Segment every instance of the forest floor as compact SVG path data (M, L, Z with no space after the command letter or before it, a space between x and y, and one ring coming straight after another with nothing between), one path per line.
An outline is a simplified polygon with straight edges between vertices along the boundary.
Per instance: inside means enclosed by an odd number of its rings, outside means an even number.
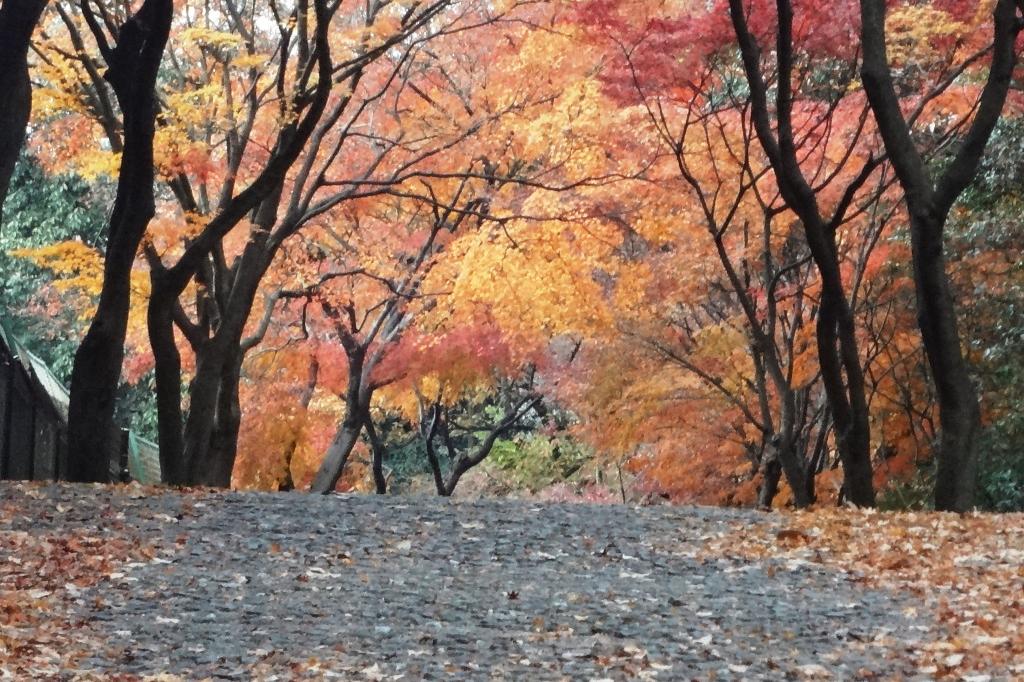
M16 679L442 679L961 679L974 680L1024 678L1024 516L871 513L839 509L796 514L685 507L594 506L504 501L451 502L425 498L166 491L135 486L43 485L0 483L0 677Z

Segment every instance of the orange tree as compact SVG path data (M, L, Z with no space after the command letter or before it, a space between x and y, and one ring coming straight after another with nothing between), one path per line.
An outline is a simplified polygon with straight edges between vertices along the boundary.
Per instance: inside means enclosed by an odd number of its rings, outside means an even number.
M382 2L343 13L335 3L300 3L283 15L277 6L242 8L231 2L182 11L175 19L176 40L165 71L157 145L158 170L178 208L157 220L145 246L152 279L149 324L155 358L161 450L167 481L226 484L230 476L239 421L238 372L250 342L243 336L261 281L284 242L309 224L325 220L346 200L384 192L511 109L526 104L521 92L470 101L472 64L460 64L457 56L473 31L499 21L514 6L453 7L444 1L410 8ZM103 169L116 161L122 134L80 26L89 18L61 7L58 14L66 32L54 37L40 68L52 85L48 90L52 127L76 130L82 138L106 138L109 152L64 158L58 145L54 156ZM182 408L180 394L182 363L178 343L182 338L195 356L187 414Z
M865 375L885 376L889 370L871 365L896 356L877 352L879 318L868 334L864 321L887 296L878 286L862 287L866 269L880 260L871 254L879 243L888 245L895 235L883 236L883 226L904 224L895 208L894 175L886 165L866 97L858 85L857 7L852 3L836 5L740 2L666 7L613 1L584 3L577 18L609 51L605 73L606 91L624 106L645 109L651 128L677 162L679 173L697 204L700 219L727 241L730 221L747 228L759 224L734 200L737 184L751 186L745 191L777 214L777 234L788 234L793 215L798 218L816 271L808 317L815 320L818 359L846 475L845 493L860 504L873 499L870 445L886 437L872 431L872 408L881 402L878 381ZM984 55L983 41L958 39L967 24L983 22L983 15L964 17L964 6L901 6L893 15L890 44L898 46L903 65L900 84L909 121L933 127L924 154L931 159L943 152L970 114L970 88L956 79ZM722 263L727 285L755 343L765 323L764 313L742 305L748 269ZM749 126L760 148L753 153L742 143ZM900 352L902 367L920 359ZM906 252L886 247L885 253L895 258Z
M406 196L412 183L429 180L459 184L460 178L488 185L516 170L500 159L501 149L481 148L473 142L507 116L534 104L535 93L525 87L492 95L482 90L490 75L472 44L472 36L504 21L504 12L517 10L514 4L499 10L490 6L455 8L444 2L400 12L387 5L371 6L369 15L349 15L350 29L331 36L353 55L334 68L333 80L345 86L332 95L327 108L293 167L255 211L247 238L222 234L222 241L202 242L220 216L215 216L187 246L176 264L167 268L152 248L148 253L153 279L151 326L159 386L161 372L159 347L168 349L168 371L174 374L171 322L182 330L197 356L187 419L184 423L181 459L189 467L188 479L227 486L234 461L239 424L238 382L245 353L260 341L260 333L245 339L245 328L263 279L286 240L305 229L328 229L333 221L345 221L346 206L379 196ZM188 319L168 297L185 293L186 275L192 267L201 292L197 318ZM440 211L460 217L479 211L480 198L465 208L457 194ZM169 391L161 416L176 437L173 397ZM379 332L397 310L391 303L377 325ZM352 433L344 423L339 432L343 447ZM432 229L455 229L444 216ZM335 320L334 331L342 340L345 320ZM328 317L339 312L329 304L320 307ZM351 420L360 420L361 408L350 411ZM224 255L234 253L239 253L229 267ZM425 261L433 242L423 243ZM222 295L209 295L219 287ZM426 197L436 205L437 196Z
M690 329L740 324L754 359L753 382L760 403L751 410L742 396L747 390L690 360L670 343L658 342L656 347L746 413L746 419L771 445L762 492L770 501L780 469L785 472L797 504L808 504L814 497L807 470L820 466L820 457L808 461L794 450L798 440L808 441L797 419L799 398L794 383L794 368L808 359L792 352L805 319L817 321L819 362L846 475L846 493L859 504L872 504L873 494L868 452L869 426L860 355L857 349L852 309L843 290L840 256L834 234L878 195L864 187L880 163L864 149L866 103L842 96L852 74L837 67L822 86L802 97L795 122L800 149L796 173L805 173L836 205L828 219L817 216L818 249L796 249L789 229L794 211L807 228L809 216L794 210L793 196L779 180L778 160L761 145L757 98L738 85L745 79L743 65L727 53L733 39L721 10L688 7L675 15L659 8L637 8L624 3L593 3L581 11L580 19L609 47L612 67L606 77L609 92L626 106L639 107L646 115L651 133L659 139L692 202L676 220L702 226L714 246L708 257L718 261L724 276L724 298L735 304L739 319L726 317L719 299L716 312L695 302L687 308L705 314L685 322ZM817 263L813 299L801 284L794 288L809 261ZM762 444L754 458L759 463L766 448ZM817 372L796 376L798 385Z

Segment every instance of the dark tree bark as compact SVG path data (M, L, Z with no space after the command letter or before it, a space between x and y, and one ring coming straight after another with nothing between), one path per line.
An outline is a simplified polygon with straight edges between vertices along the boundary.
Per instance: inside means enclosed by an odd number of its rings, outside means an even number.
M298 111L302 116L281 131L267 165L250 185L233 197L230 185L220 209L173 267L166 267L156 253L147 253L152 283L148 322L156 369L158 405L167 407L158 412L161 460L167 463L165 482L228 487L237 451L237 435L241 417L238 399L238 383L245 354L249 349L242 336L263 275L270 266L281 244L299 225L287 215L274 231L286 175L297 161L322 121L332 91L332 63L328 40L329 22L333 13L324 2L314 2L317 19L313 40L316 69L306 72L307 63L299 64L300 77L319 76L310 92L299 92L291 103L282 100L282 111ZM190 401L187 416L181 410L181 364L176 350L172 350L175 326L182 330L196 355L196 373L189 389ZM249 215L256 226L242 255L231 268L215 256L221 239ZM206 288L215 292L198 325L191 322L181 308L179 298L193 277L207 280ZM186 207L195 205L184 180L172 187Z
M24 141L26 129L31 114L31 92L27 56L32 34L46 4L46 0L4 0L0 8L0 90L3 94L0 104L0 230L3 223L3 204L9 189L9 184Z
M231 291L233 299L236 295L243 301L227 311L216 332L211 338L203 340L196 348L196 370L190 390L190 403L188 416L185 423L183 458L189 469L189 481L217 487L228 487L235 459L238 430L241 416L238 398L238 389L244 353L242 347L244 328L258 284L265 269L244 268L245 260L243 255L243 267L238 268L236 281Z
M190 481L207 486L225 488L230 487L232 474L237 453L237 444L241 418L241 410L239 398L239 387L243 357L237 345L227 351L227 357L221 365L220 377L216 390L217 399L216 407L205 444L205 452L189 459L191 468Z
M771 509L772 502L777 494L782 472L782 467L778 451L778 440L777 436L769 442L762 460L762 484L758 492L758 506L763 509ZM802 481L803 489L806 492L806 481Z
M751 92L752 115L756 134L773 169L780 192L787 205L801 220L811 255L820 275L822 290L816 327L819 364L835 428L836 441L844 471L844 488L848 499L858 506L875 506L870 457L870 428L864 377L856 339L853 312L844 292L834 226L838 224L839 214L827 221L822 214L815 195L800 166L792 122L793 12L790 0L777 0L778 24L776 55L778 70L775 109L777 129L773 127L768 101L768 87L761 71L761 50L749 29L742 0L730 0L730 14L738 40L747 81Z
M181 358L175 339L172 312L174 301L160 300L155 304L152 296L147 311L147 326L155 363L156 398L158 421L158 435L162 480L167 484L180 486L188 483L184 460L180 455L184 448L182 426L181 387ZM166 290L161 284L162 273L151 270L152 293Z
M343 473L345 466L369 416L369 406L372 395L372 391L365 380L364 376L366 349L364 345L355 343L351 336L343 333L342 338L349 364L345 400L346 414L341 423L310 488L311 493L327 494L334 490ZM330 311L329 306L324 309Z
M386 456L386 447L384 443L377 433L368 411L364 426L369 441L371 446L372 472L375 488L375 493L379 495L383 495L387 493L387 479L384 473L384 468L383 464Z
M108 67L105 77L116 96L123 115L124 145L114 206L109 223L102 289L94 318L76 355L71 380L68 438L73 445L69 454L69 479L82 481L106 481L110 454L117 445L113 420L115 398L121 372L130 301L130 279L132 268L143 234L154 213L154 168L153 145L157 105L155 89L159 66L170 29L172 13L172 0L146 0L137 13L120 28L116 46L111 48L97 25L96 36Z
M891 163L903 189L910 220L913 267L919 325L936 392L940 414L941 434L936 455L938 463L935 493L935 509L964 512L973 507L977 473L978 439L981 429L979 402L962 349L954 300L946 268L943 242L945 226L953 204L975 176L985 148L1004 106L1017 58L1015 44L1022 25L1019 13L1024 7L1020 0L998 0L994 10L992 60L988 78L979 100L976 115L953 160L938 178L933 178L911 136L911 128L901 110L885 50L885 0L861 0L863 65L862 74L864 86Z

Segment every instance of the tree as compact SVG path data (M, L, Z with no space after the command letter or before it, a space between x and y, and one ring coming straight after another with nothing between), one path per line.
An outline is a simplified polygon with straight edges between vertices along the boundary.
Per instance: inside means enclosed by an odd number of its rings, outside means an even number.
M440 394L427 403L420 399L419 433L423 441L436 492L439 496L450 497L464 474L482 463L491 453L499 438L506 436L540 403L541 398L534 394L532 384L534 370L526 372L526 382L508 382L498 394L497 406L500 410L496 419L487 423L459 423L453 406L445 404ZM438 442L442 445L447 456L448 465L446 473L439 455ZM481 411L478 406L473 406L469 419L475 418Z
M5 0L0 7L0 91L5 94L0 106L0 229L3 224L3 207L13 173L24 141L26 128L30 117L32 98L29 76L28 53L32 34L46 5L46 0Z
M939 408L941 432L936 454L938 465L935 490L935 509L964 512L973 505L976 485L981 414L978 398L963 353L953 294L946 269L944 238L949 212L976 174L986 145L1001 115L1017 60L1016 42L1022 26L1024 4L1010 0L998 0L993 11L992 59L985 86L978 98L974 119L944 171L932 173L912 135L912 123L906 117L895 87L886 50L885 3L880 0L861 0L863 63L862 78L885 148L902 186L909 216L919 326L934 382Z
M455 311L446 297L438 297L429 311L424 311L388 361L390 367L401 368L400 376L378 391L379 408L393 415L413 433L418 453L432 478L434 490L440 496L451 496L463 476L488 458L499 441L536 426L536 421L526 425L530 412L543 417L544 408L541 404L539 365L545 364L544 343L528 347L513 333L500 329L493 317L478 310L469 318ZM380 479L381 456L387 444L368 428L376 478ZM430 278L429 284L433 289L442 279ZM446 263L437 265L436 271L446 269Z
M105 31L85 4L83 6L108 68L105 77L115 94L123 117L124 145L118 177L118 188L108 227L102 289L94 318L77 352L71 379L71 400L69 409L68 440L76 445L69 456L69 478L82 481L104 481L109 477L108 464L113 445L117 442L113 420L116 394L121 371L130 304L131 271L145 230L154 213L154 184L155 176L153 143L156 124L157 104L155 87L163 52L170 30L172 14L172 0L145 0L140 9L119 27L114 47L109 46Z
M761 59L758 44L775 34L774 12L764 3L751 3L749 29L744 6L738 6L740 26L729 26L729 9L721 2L710 8L648 9L645 14L627 11L617 3L594 2L581 13L581 20L613 48L605 77L609 94L626 106L641 106L663 149L672 157L686 192L692 196L692 209L678 208L680 219L703 225L715 248L705 255L721 264L727 296L735 299L738 319L750 337L748 352L763 361L763 376L751 368L748 389L724 391L736 407L744 404L743 393L766 380L779 403L770 419L758 405L745 417L755 430L780 429L768 435L793 486L809 491L803 466L813 463L791 454L798 437L785 337L790 332L775 333L802 318L801 313L783 323L778 317L792 314L778 301L793 294L785 280L810 260L818 272L813 287L804 318L817 324L819 363L834 419L836 439L847 481L846 494L867 505L873 498L869 450L871 431L856 329L853 297L847 294L845 279L862 267L871 250L850 249L851 236L872 231L863 218L887 189L886 182L874 182L881 162L868 149L867 105L862 97L848 96L855 69L849 64L855 51L841 24L825 25L824 14L812 9L802 18L799 36L789 36L778 60ZM807 255L799 248L783 253L778 242L800 226L818 238ZM780 100L771 110L764 79L771 79L795 55L799 63L777 87ZM729 386L704 367L704 379L720 393ZM801 205L795 201L797 185L806 188L812 200ZM812 496L799 491L796 502L807 504ZM778 119L777 134L787 139L780 146L771 117ZM696 332L704 326L698 317L689 323ZM827 218L817 207L832 205Z
M325 494L335 489L359 436L365 428L372 445L375 488L381 495L387 489L382 470L384 451L375 431L370 408L375 392L408 370L397 366L393 353L420 312L435 305L437 295L425 286L425 281L443 250L443 243L473 221L482 222L486 217L487 201L476 193L469 179L465 177L454 187L450 196L441 195L428 185L428 193L434 202L429 214L417 209L418 199L399 201L394 205L398 212L384 215L393 225L404 219L408 225L405 248L395 254L398 267L391 276L377 271L370 263L378 262L377 269L388 264L382 259L372 259L367 264L323 274L313 292L344 351L347 364L347 375L344 385L344 417L311 485L310 491ZM363 280L370 288L357 297L352 287L338 304L321 289L324 283L338 278ZM358 227L352 237L335 239L343 249L363 238ZM405 250L414 244L414 251Z
M772 168L781 193L787 205L801 220L811 254L821 277L822 291L817 320L817 335L819 362L845 473L845 491L849 501L862 506L873 506L875 501L870 460L870 428L863 370L857 342L854 315L846 295L839 263L835 226L841 222L849 204L841 201L832 215L826 217L819 204L814 188L802 169L793 119L794 71L797 45L794 41L792 4L786 0L777 2L775 57L777 78L774 115L777 125L772 125L772 112L769 107L769 88L762 70L761 49L749 26L747 10L741 0L730 0L729 9L751 95L751 114L759 140ZM863 171L851 183L849 197L869 176L880 161L870 157L863 165Z
M171 266L153 249L146 250L153 277L151 333L157 353L158 389L165 398L161 416L170 445L166 457L182 462L185 479L220 486L229 484L240 422L237 385L246 353L260 342L265 325L257 324L251 337L244 333L262 283L286 241L320 222L337 219L345 206L360 199L399 192L402 185L418 177L459 177L450 165L469 163L470 138L508 113L528 103L516 95L504 102L474 102L471 83L457 83L459 73L427 45L444 55L444 41L463 41L462 34L496 23L502 15L485 8L450 13L450 3L443 1L401 12L383 2L338 19L347 31L328 31L333 15L324 12L317 16L315 34L322 43L304 52L317 57L328 76L318 76L316 102L324 92L325 106L307 109L300 135L285 126L275 148L292 150L277 168L273 187L253 208L253 228L238 252L227 245L229 233L246 217L233 206L246 192L224 203L231 190L221 192L221 206L182 205L188 215L209 213L214 216ZM183 419L176 388L180 383L180 369L173 355L173 326L178 326L196 355L196 372L191 384L188 415ZM186 315L180 299L193 276L198 284L194 319ZM293 64L295 81L300 83L312 73L301 51ZM229 154L230 181L248 156ZM301 36L308 34L301 12L293 22ZM342 43L338 61L331 56L332 40ZM307 94L295 89L295 105L304 105ZM284 105L277 119L287 121L291 107ZM471 167L469 174L483 178L483 172ZM288 37L292 29L282 24L282 35ZM345 87L330 90L330 81ZM282 55L289 42L282 38Z
M202 220L200 231L187 241L175 263L167 265L155 242L147 244L146 254L152 281L148 326L155 358L161 458L167 482L179 484L192 483L228 486L233 466L240 414L237 391L240 367L246 344L242 337L256 290L277 246L294 226L294 216L289 216L286 227L272 236L284 190L284 179L322 123L336 78L328 34L336 9L319 0L313 3L314 16L309 18L306 5L297 5L292 13L293 22L276 24L281 36L274 49L279 55L275 77L277 100L273 107L280 115L268 138L270 153L256 169L248 185L236 192L253 141L250 137L262 104L257 94L260 73L250 65L248 73L251 89L245 91L240 121L233 102L229 54L215 52L215 63L228 83L223 94L231 111L227 124L225 168L214 205L200 205L200 199L210 195L205 174L198 174L198 193L187 173L171 173L171 184L187 220ZM190 385L189 413L186 420L181 406L182 365L174 330L176 324L196 353L196 375ZM250 241L230 267L221 241L248 216L252 216ZM236 11L225 16L245 39L245 51L250 58L257 52L253 31L258 20L254 15L246 27ZM195 277L197 284L198 321L187 318L179 298ZM296 55L290 56L293 35L298 42Z

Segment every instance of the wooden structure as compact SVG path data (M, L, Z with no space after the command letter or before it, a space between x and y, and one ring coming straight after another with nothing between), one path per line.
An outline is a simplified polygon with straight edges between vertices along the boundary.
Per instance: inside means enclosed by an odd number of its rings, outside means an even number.
M30 480L59 479L66 470L67 458L66 427L69 396L67 390L43 362L29 351L0 322L0 478Z
M25 480L61 480L67 472L67 428L69 392L42 360L30 352L0 321L0 479ZM125 431L116 451L110 454L110 481L138 480L148 484L160 483L159 455L155 444Z

